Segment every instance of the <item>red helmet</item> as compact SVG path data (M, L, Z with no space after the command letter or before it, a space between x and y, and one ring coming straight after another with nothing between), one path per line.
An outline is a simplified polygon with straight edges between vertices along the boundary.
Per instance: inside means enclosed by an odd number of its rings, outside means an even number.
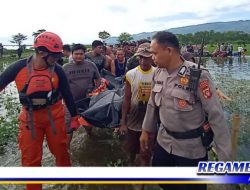
M63 52L62 51L63 44L61 39L57 34L50 32L44 32L40 34L35 38L34 46L35 48L43 46L47 48L50 52L55 52L55 53L59 52Z

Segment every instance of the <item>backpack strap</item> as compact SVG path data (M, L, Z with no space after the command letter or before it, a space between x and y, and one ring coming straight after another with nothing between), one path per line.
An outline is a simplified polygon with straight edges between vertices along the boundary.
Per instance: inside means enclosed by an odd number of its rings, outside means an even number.
M28 106L30 107L26 110L26 118L27 124L31 131L32 139L35 139L34 126L33 111L32 106ZM29 82L30 78L33 68L33 65L31 61L33 56L32 56L28 58L26 64L26 65L28 72L28 77L26 82L26 86Z
M28 73L28 77L26 83L27 85L29 83L30 77L33 70L33 65L32 60L33 56L31 56L27 59L26 64L26 65Z
M46 108L48 108L48 115L49 121L51 125L52 130L54 135L56 135L56 129L55 124L53 120L51 110L50 105Z
M50 75L50 80L53 91L55 89L53 83L53 81L52 80L55 69L55 65L49 67L48 68Z
M34 140L35 139L34 126L33 114L33 110L32 107L29 107L28 111L27 109L26 112L26 119L27 125L31 131L32 139Z
M51 108L49 104L48 107L48 116L52 130L54 135L56 134L56 130L55 123L54 123L51 111ZM50 74L50 79L52 87L52 91L54 88L54 86L52 80L55 68L55 65L48 67Z

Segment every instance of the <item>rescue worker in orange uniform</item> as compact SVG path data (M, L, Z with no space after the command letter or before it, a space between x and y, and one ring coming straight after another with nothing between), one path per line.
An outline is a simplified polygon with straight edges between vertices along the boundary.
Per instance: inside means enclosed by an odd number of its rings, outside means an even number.
M62 48L63 44L61 38L56 34L49 32L43 32L36 37L34 44L35 54L28 58L19 61L10 65L0 76L0 91L4 89L7 85L13 81L15 81L18 90L20 102L22 105L22 109L19 118L20 123L19 130L19 147L21 151L21 158L22 166L41 166L44 136L46 137L47 143L51 153L55 156L56 166L71 166L67 145L67 138L65 122L65 114L62 99L63 98L72 117L71 122L71 127L75 129L79 127L78 120L77 111L69 86L67 79L63 70L56 62L62 55ZM27 184L27 190L38 190L42 189L42 184Z

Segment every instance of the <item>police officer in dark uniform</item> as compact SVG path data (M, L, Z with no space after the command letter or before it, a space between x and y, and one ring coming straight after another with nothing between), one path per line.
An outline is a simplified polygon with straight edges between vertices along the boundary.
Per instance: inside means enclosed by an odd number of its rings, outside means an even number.
M140 138L141 146L142 150L147 150L149 142L148 143L149 134L156 130L154 126L158 118L161 122L157 137L157 142L152 163L153 166L197 166L199 161L207 161L207 148L204 142L207 139L202 139L201 135L204 130L209 130L213 132L213 138L215 146L219 159L223 161L231 160L231 148L230 135L222 109L213 82L209 73L205 69L201 71L197 84L197 88L195 92L191 89L190 84L192 77L191 69L197 68L197 64L184 60L180 55L179 42L175 35L171 33L163 31L155 34L151 43L151 47L152 57L155 63L158 67L155 72L153 78L151 95L148 103L147 110L142 127L142 134ZM162 187L167 190L185 190L189 189L196 190L205 190L207 185L187 185L163 185ZM205 125L208 121L210 125Z

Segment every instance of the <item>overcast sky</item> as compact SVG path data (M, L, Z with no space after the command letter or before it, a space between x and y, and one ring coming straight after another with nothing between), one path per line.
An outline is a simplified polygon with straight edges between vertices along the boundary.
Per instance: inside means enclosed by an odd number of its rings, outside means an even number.
M162 0L43 0L39 1L35 0L5 0L1 1L0 12L1 16L0 41L4 44L10 44L9 40L13 34L21 33L26 35L30 38L23 43L30 44L33 40L32 33L40 29L45 29L48 31L54 32L61 36L64 43L77 43L90 44L93 40L98 39L98 32L105 30L109 32L112 36L117 36L123 32L127 32L131 34L163 30L170 28L210 22L225 21L246 20L250 20L250 4L249 0Z

